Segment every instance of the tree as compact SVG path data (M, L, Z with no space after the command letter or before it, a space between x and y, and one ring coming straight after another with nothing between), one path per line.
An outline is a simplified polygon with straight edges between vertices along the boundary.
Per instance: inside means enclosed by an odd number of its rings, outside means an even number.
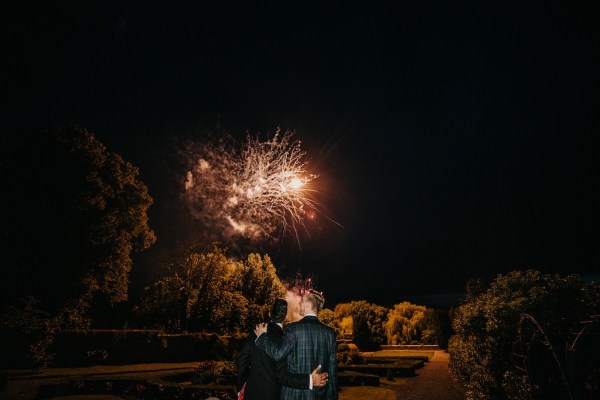
M334 313L337 319L340 320L344 318L344 317L348 317L352 315L352 308L350 303L338 303L334 309Z
M387 308L361 300L343 304L338 304L335 309L334 314L340 321L342 329L346 330L348 322L348 313L352 320L352 329L353 341L359 346L365 349L376 347L386 342L384 326L387 316Z
M1 183L5 194L0 201L0 211L3 223L0 240L5 260L12 260L2 263L2 286L3 304L9 304L30 295L40 300L40 307L54 314L61 312L68 314L63 321L68 324L79 320L72 315L83 316L95 295L103 295L112 303L126 300L129 274L132 264L131 253L146 249L154 243L156 237L148 225L147 210L153 202L146 187L138 178L139 170L116 153L111 152L88 131L77 126L25 132L13 132L3 138L2 148Z
M475 290L455 312L453 327L455 334L451 337L449 346L451 371L462 380L467 390L469 397L481 399L504 399L511 398L510 389L515 382L509 373L511 366L511 353L517 334L522 316L525 313L534 317L549 337L559 339L555 344L556 348L561 348L570 340L571 328L565 321L575 321L587 319L589 315L597 314L600 310L597 302L589 300L594 298L593 292L598 293L598 289L591 290L576 276L564 276L543 274L538 271L514 271L504 275L499 275L488 287Z
M352 339L355 344L361 349L366 350L372 348L373 346L371 338L371 334L365 314L358 314L352 317Z
M246 259L236 263L233 270L231 280L230 290L239 294L245 298L248 304L247 314L245 314L247 323L242 329L248 330L255 324L260 321L264 321L267 317L271 307L275 300L282 297L285 291L283 285L277 276L275 267L268 255L262 256L255 253L248 255Z
M194 250L181 261L170 268L168 274L146 290L136 310L141 322L147 326L159 327L173 331L189 330L196 331L208 331L220 333L235 333L248 330L257 322L264 321L275 299L283 295L283 286L276 274L275 268L267 255L251 254L244 260L236 261L228 257L225 249L214 243L205 251L200 253Z
M336 319L340 332L340 337L348 335L352 335L353 325L353 321L351 311L352 311L350 303L340 303L336 305L334 311L334 315Z
M337 338L341 338L341 331L337 320L334 313L331 309L326 308L321 310L318 314L319 320L330 327L334 329Z
M385 327L388 345L421 343L426 320L426 307L413 304L409 302L403 302L395 305L389 312Z
M338 321L338 325L340 330L340 334L344 336L348 335L352 335L353 323L353 321L352 316L347 316L342 318L342 319Z
M426 308L425 315L423 333L422 331L421 343L426 344L436 344L443 349L447 349L448 344L448 340L451 334L451 328L449 315L449 311Z
M145 288L145 292L138 304L134 307L134 311L140 323L144 326L161 328L168 332L179 332L184 330L187 322L188 306L187 296L190 294L185 291L179 276L175 274L172 276L167 276L159 280L150 286Z

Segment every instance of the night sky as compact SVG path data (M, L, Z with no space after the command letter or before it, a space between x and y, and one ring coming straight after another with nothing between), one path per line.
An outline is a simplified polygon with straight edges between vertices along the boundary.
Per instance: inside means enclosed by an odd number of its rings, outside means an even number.
M307 152L308 168L316 173L323 213L307 227L311 236L302 238L302 250L289 238L269 250L281 272L313 274L330 303L362 299L388 306L406 300L433 305L448 305L472 277L490 278L510 270L534 268L544 272L579 273L591 279L600 272L599 130L600 126L600 3L585 5L543 0L518 2L431 1L413 2L361 2L361 6L335 2L281 2L271 5L180 5L169 2L50 2L8 1L0 5L1 44L0 130L76 123L92 131L100 141L137 166L155 201L150 213L150 225L160 239L147 255L137 257L132 274L132 290L150 281L159 273L150 260L177 241L178 219L170 216L183 206L176 203L177 175L170 165L172 143L182 137L202 137L202 132L227 132L241 138L250 133L293 130Z

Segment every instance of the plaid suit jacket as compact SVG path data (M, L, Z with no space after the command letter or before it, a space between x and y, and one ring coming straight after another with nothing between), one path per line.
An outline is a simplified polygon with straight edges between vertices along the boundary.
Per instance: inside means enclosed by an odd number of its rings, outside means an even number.
M320 322L316 316L306 316L300 321L288 324L284 331L284 335L281 345L277 345L264 334L257 339L256 345L267 353L271 357L277 361L287 357L287 363L288 371L293 373L310 374L317 365L322 365L321 371L329 373L329 381L325 387L312 390L295 389L283 386L281 390L281 400L338 400L336 342L334 330Z
M286 385L292 387L305 389L309 389L309 374L292 374L288 372L286 359L277 362L272 359L262 350L255 345L256 335L252 332L249 336L237 360L237 393L241 390L243 384L246 383L244 400L280 400L281 385ZM275 343L281 344L283 336L283 330L275 323L269 321L266 335Z

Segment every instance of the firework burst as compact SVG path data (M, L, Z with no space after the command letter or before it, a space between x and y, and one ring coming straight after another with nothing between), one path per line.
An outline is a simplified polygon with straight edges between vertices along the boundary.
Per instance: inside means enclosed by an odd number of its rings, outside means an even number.
M298 228L305 227L305 218L311 219L310 215L314 215L317 205L311 196L315 193L310 184L317 176L306 171L305 153L301 148L301 142L293 139L291 131L281 134L278 130L272 138L265 141L249 135L241 148L236 147L232 140L196 146L193 151L191 166L186 175L184 197L193 217L202 221L205 225L219 230L227 238L240 236L256 241L275 237L277 233L292 232L299 241Z

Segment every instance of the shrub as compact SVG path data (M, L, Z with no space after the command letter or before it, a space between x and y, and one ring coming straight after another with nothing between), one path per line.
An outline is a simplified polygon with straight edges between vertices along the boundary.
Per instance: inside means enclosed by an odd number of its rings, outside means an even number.
M573 276L544 275L537 271L515 271L497 277L488 288L481 288L475 292L468 293L465 303L460 306L453 321L454 334L449 343L450 361L450 369L464 384L469 398L485 399L508 399L526 396L529 390L520 378L509 373L512 369L511 352L516 340L521 318L524 313L534 316L548 336L559 339L553 348L561 348L568 339L569 329L565 329L564 320L580 320L598 311L596 303L585 301L586 295L585 286L579 277Z
M21 307L7 307L0 319L0 328L2 361L1 368L12 367L38 369L46 368L54 356L48 351L55 338L56 327L55 323L48 314L39 309L39 303L34 297L27 297Z
M359 352L358 348L355 344L351 343L342 343L338 345L337 352L337 359L339 363L343 365L356 364L362 364L364 361Z
M208 384L212 383L219 384L232 384L236 382L236 374L237 368L235 363L231 361L202 361L195 371L191 381L195 384Z
M395 305L393 309L389 310L385 326L387 337L387 343L392 345L403 344L418 344L422 338L426 320L425 318L427 310L425 306L420 306L406 301Z

